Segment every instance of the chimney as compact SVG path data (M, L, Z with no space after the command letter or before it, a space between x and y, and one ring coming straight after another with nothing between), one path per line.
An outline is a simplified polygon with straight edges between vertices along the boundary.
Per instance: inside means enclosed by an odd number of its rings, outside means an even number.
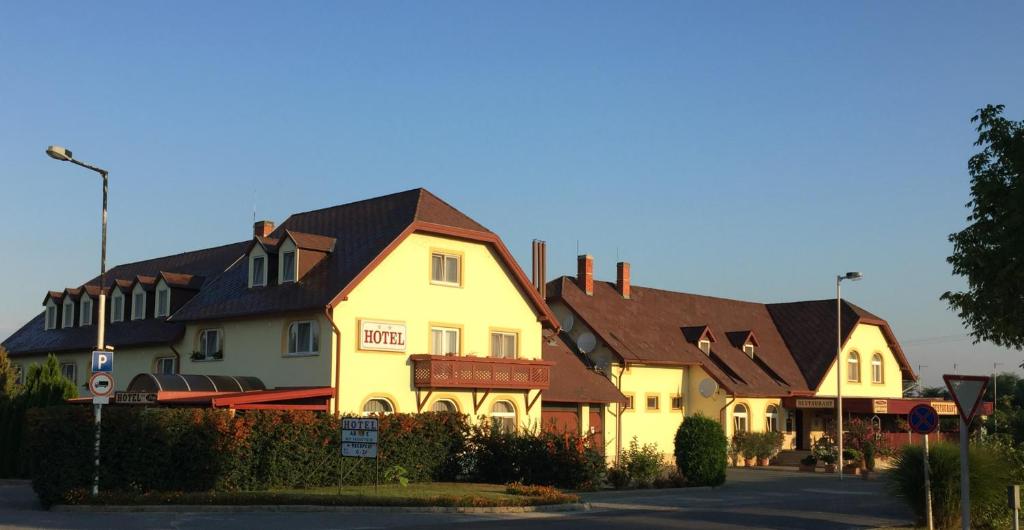
M546 299L546 241L533 239L532 256L533 263L532 274L532 278L533 284L539 293L542 299Z
M627 262L617 262L617 268L616 287L618 292L626 299L630 299L630 264Z
M264 220L254 223L254 227L253 231L255 237L268 237L275 227L274 221Z
M577 285L588 295L593 295L593 257L590 255L578 255L578 262Z

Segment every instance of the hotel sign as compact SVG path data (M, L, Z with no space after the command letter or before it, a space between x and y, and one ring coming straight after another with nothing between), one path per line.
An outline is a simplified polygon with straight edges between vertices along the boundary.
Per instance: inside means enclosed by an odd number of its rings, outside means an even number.
M818 409L828 409L835 408L835 399L815 398L799 398L795 400L795 408Z
M941 401L937 402L930 402L929 405L936 410L939 415L957 415L958 413L957 408L955 403L951 401Z
M402 323L361 320L359 332L359 349L364 350L372 350L402 352L406 352L406 325Z

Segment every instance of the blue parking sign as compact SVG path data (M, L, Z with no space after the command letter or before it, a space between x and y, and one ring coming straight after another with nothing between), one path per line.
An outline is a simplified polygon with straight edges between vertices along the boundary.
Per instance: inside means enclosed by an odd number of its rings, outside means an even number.
M113 351L92 351L92 372L112 372L113 366Z

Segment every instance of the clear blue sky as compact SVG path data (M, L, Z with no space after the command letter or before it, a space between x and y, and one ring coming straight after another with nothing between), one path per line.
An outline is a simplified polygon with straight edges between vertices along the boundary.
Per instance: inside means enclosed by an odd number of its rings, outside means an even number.
M964 226L969 186L966 164L975 136L968 118L986 103L1006 103L1009 117L1024 119L1024 6L1013 2L973 3L606 3L588 2L191 3L88 2L6 3L0 10L0 171L2 196L0 337L5 337L38 312L46 290L78 285L98 272L99 183L92 173L45 157L45 146L54 142L111 171L110 258L115 264L248 238L254 200L258 217L282 221L289 213L425 186L499 234L528 269L530 238L547 239L551 274L574 273L576 247L595 256L598 277L613 278L616 255L632 262L635 284L761 301L832 298L836 272L861 269L867 278L846 290L853 301L888 319L930 385L960 362L960 372L989 372L997 361L1012 369L1024 355L969 341L958 319L937 299L943 291L963 287L943 259L952 251L945 237Z

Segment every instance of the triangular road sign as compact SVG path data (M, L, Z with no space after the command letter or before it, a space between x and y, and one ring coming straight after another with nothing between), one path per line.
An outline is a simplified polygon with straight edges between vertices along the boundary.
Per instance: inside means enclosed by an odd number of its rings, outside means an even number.
M990 378L986 376L948 375L942 375L945 382L964 422L969 424L976 414L988 385Z

